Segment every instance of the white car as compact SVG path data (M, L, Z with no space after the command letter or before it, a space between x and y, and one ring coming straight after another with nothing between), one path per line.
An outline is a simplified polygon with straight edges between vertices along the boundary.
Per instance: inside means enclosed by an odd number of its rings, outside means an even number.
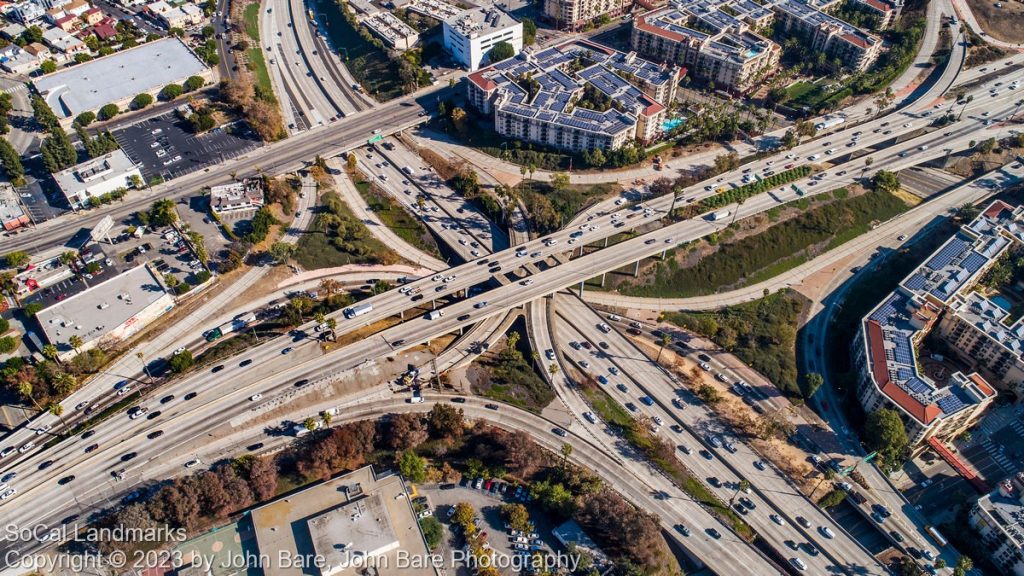
M554 351L553 349L550 349L546 350L545 354L548 360L555 360L556 356Z
M257 393L249 397L250 401L257 401L261 399L263 395L261 393Z
M592 412L588 411L583 413L584 418L589 422L593 424L596 423L596 418L595 416Z
M780 526L785 526L787 525L786 521L776 514L771 514L770 519L775 523Z
M39 427L34 430L36 435L41 435L45 433L51 429L51 425L47 424Z
M0 501L5 500L17 493L16 489L12 487L8 489L1 494L0 495Z
M529 286L533 284L535 280L531 279L526 279L521 282L522 287L523 286Z
M835 535L833 531L828 527L824 526L819 527L819 532L824 536L829 539L834 539Z
M30 441L25 444L18 449L19 454L20 453L24 453L30 450L35 447L35 446L34 442Z
M117 392L117 396L122 396L126 394L131 392L132 388L130 384L127 384L119 388Z
M196 458L185 463L185 465L184 465L186 469L190 469L199 465L202 463L200 459Z

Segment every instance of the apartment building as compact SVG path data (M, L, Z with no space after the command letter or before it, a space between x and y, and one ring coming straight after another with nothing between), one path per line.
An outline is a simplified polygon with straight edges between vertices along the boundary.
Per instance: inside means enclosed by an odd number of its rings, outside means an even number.
M712 82L718 87L739 92L746 92L777 72L781 50L779 45L752 30L751 24L745 20L741 11L723 11L724 4L716 1L679 2L674 6L637 16L634 21L631 37L631 47L646 58L659 62L667 62L685 66L692 76L706 82ZM740 7L751 14L751 21L771 22L771 11L749 2Z
M605 15L612 17L620 15L628 11L633 4L630 0L544 0L544 17L558 29L571 30L578 30L599 17Z
M825 53L830 59L839 59L845 67L858 71L866 70L876 61L880 53L882 45L881 39L850 24L799 0L775 0L769 5L785 33L802 37L812 51Z
M1024 473L1018 473L1014 477L1004 480L995 491L980 498L971 508L968 519L970 525L978 534L981 541L990 553L989 558L1005 575L1024 576Z
M625 54L588 41L577 41L536 52L529 51L469 75L466 82L468 102L483 112L494 115L495 131L503 136L577 152L596 149L611 150L621 147L630 141L651 142L661 134L667 110L666 105L674 98L676 86L684 71L676 66L660 66L640 58L634 53Z
M443 24L444 47L455 60L471 71L477 70L488 57L490 50L499 43L505 42L512 46L516 55L523 49L523 24L494 6L465 10L445 20Z
M929 438L948 440L969 428L994 399L996 391L990 381L1012 389L1024 382L1024 362L1020 356L1024 346L1024 318L1008 324L1007 311L975 290L977 282L1007 249L1024 246L1024 209L995 201L935 252L928 260L901 282L897 289L865 318L853 346L853 355L859 376L858 397L866 412L871 412L887 406L902 414L912 446L919 450ZM972 373L954 372L942 383L921 372L916 348L933 329L954 355L972 369Z

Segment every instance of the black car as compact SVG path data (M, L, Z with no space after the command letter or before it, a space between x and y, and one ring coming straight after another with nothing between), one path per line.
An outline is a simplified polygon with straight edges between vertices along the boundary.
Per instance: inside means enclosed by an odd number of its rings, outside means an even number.
M66 525L71 523L80 518L79 514L73 514L69 516L64 518L61 522L62 525Z
M211 369L211 373L216 373L224 369L224 365L217 365Z
M499 266L495 266L491 268L490 267L488 271L491 273L495 273L498 272L502 270L502 268L499 264Z
M719 539L722 537L721 533L714 528L708 528L707 530L706 528L706 533L710 536L715 539Z
M258 450L264 447L264 443L260 442L258 443L252 444L246 447L248 451L253 451Z
M133 459L137 456L137 452L130 452L121 456L121 461L125 461L125 462Z
M716 477L711 477L707 478L708 481L713 487L720 488L722 485L721 481Z
M98 449L98 443L95 443L88 446L84 449L85 453L90 453Z
M496 411L499 410L499 406L497 404L490 403L486 404L485 403L485 408Z
M439 485L439 489L442 490L451 490L455 488L456 488L456 484L452 483L445 483Z
M467 400L463 397L455 397L451 399L451 402L456 403L465 403Z
M48 460L43 462L38 466L39 471L40 470L44 470L48 468L53 465L54 461L52 460Z
M300 387L304 386L309 383L309 379L301 379L297 381L294 384L295 387Z
M165 404L171 402L175 397L176 396L172 394L164 397L160 400L160 404Z
M253 363L253 359L245 359L239 363L239 367L245 367Z
M183 398L183 400L190 400L196 397L198 393L196 392L188 392Z
M161 430L156 430L156 431L149 433L147 436L148 439L155 439L163 435L164 432Z
M147 420L152 420L160 416L161 415L161 411L157 410L157 411L150 412L147 416Z
M81 439L87 439L91 437L97 433L94 429L89 429L91 430L88 430L82 434Z
M58 480L58 484L61 485L65 485L75 480L76 477L73 475L68 475Z
M745 506L740 502L735 502L733 506L736 511L745 516L748 512L748 508Z
M744 504L743 505L752 510L756 508L756 506L754 502L748 498L740 496L739 501Z
M685 525L681 524L676 524L674 527L678 532L684 536L690 536L691 532L690 531Z
M477 261L477 265L482 265L488 263L489 259L488 258L484 258Z
M464 315L460 315L457 319L459 321L465 321L469 319L471 315L469 314L462 314Z

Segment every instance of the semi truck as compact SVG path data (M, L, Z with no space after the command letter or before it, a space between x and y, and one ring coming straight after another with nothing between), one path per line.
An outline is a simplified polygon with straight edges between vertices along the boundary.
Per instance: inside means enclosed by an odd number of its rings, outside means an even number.
M210 330L204 333L204 337L207 342L212 342L226 335L240 330L256 321L257 316L254 312L250 312L239 315L234 319Z
M347 308L343 312L343 316L348 319L354 318L368 313L373 310L373 305L369 303L363 303Z
M712 221L720 221L725 219L729 217L731 212L727 210L718 211L713 213L708 216L708 219Z

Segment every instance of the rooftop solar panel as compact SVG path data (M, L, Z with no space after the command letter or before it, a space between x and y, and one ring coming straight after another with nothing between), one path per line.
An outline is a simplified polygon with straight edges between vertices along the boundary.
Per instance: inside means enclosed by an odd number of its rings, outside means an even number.
M953 395L947 395L947 396L940 398L937 402L938 407L946 414L951 414L963 409L966 405L957 397Z
M919 394L926 394L931 391L931 387L918 377L914 376L914 377L907 379L904 384L911 392Z
M924 288L926 284L926 280L924 276L920 273L916 273L907 280L904 285L907 289L912 291L916 291L920 290Z
M939 252L928 261L925 266L933 270L939 270L951 264L954 259L963 252L966 247L966 242L958 238L953 238L942 247Z

